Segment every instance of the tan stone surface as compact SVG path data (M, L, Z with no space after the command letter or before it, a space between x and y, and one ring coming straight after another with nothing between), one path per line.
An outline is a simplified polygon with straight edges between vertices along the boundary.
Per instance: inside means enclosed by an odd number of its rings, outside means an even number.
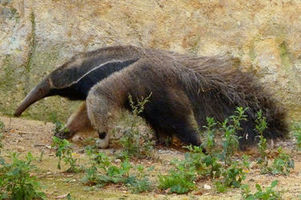
M301 2L297 0L275 0L271 1L253 0L248 1L240 0L150 0L146 1L136 0L129 0L125 1L113 0L0 0L0 111L5 114L11 113L15 106L24 97L25 93L47 73L78 52L91 50L108 45L121 44L133 44L139 46L152 47L199 55L231 54L241 59L243 69L256 74L264 86L270 90L280 102L284 103L289 110L290 119L301 120ZM29 110L26 115L34 118L49 119L49 113L57 113L58 117L62 119L75 107L64 100L56 98L49 98ZM57 106L65 108L63 112L57 110Z

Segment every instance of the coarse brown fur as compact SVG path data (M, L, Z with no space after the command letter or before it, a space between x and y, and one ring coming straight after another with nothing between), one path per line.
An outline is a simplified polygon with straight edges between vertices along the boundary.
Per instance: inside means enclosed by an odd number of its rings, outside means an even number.
M262 110L267 119L269 128L263 134L268 138L285 137L287 133L287 127L285 123L285 112L262 87L257 84L255 78L251 74L242 72L236 68L233 59L228 59L224 57L194 57L161 50L147 49L131 46L118 46L104 48L95 51L82 54L73 58L46 77L26 98L17 110L15 115L19 115L30 105L45 96L58 95L73 99L86 100L88 117L84 109L78 113L74 119L69 119L68 128L76 127L70 135L79 130L80 125L73 125L78 123L78 118L86 118L83 123L84 127L88 118L94 128L101 134L107 132L115 114L124 109L129 109L128 95L131 94L135 98L145 97L152 93L150 101L146 106L143 115L146 120L158 133L163 132L171 135L175 135L185 143L196 145L200 144L197 128L201 129L206 123L206 116L213 117L220 122L232 114L237 106L247 107L248 121L242 123L243 130L239 133L241 137L241 144L256 142L255 121L257 111Z
M88 116L90 117L92 124L99 132L108 132L108 126L114 118L114 113L119 112L123 108L129 108L128 103L128 95L130 94L136 98L145 97L152 93L150 102L145 108L143 116L155 130L169 133L170 135L174 134L185 143L189 144L200 145L197 129L193 124L198 124L198 128L202 129L206 122L206 116L214 117L217 121L222 121L234 113L235 108L239 106L248 107L246 113L248 116L248 121L242 122L243 129L239 134L241 137L240 141L242 145L257 142L255 127L256 112L262 110L267 119L269 126L264 135L269 138L283 137L287 132L287 128L284 119L285 115L283 111L280 107L276 107L274 100L260 87L255 82L253 77L234 68L229 60L225 60L214 57L209 57L193 58L168 52L157 51L153 50L144 50L145 56L141 58L131 66L110 76L106 79L100 82L91 89L87 98Z

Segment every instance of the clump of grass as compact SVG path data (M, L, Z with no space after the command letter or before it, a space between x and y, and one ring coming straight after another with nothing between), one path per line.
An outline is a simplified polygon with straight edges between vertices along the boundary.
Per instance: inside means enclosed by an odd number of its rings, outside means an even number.
M4 123L1 121L0 122L0 156L1 154L1 150L3 147L3 143L2 142L3 138L3 134L5 127Z
M294 123L293 127L293 131L291 132L293 132L293 136L295 137L297 145L297 149L300 150L301 150L301 122L297 123Z
M56 149L56 158L57 156L59 160L58 161L57 168L60 169L61 169L61 161L63 160L65 164L69 164L69 168L67 170L67 172L77 172L81 171L81 170L77 163L77 159L73 158L73 151L72 146L69 141L65 139L61 139L54 136L53 139L52 147Z
M177 193L179 194L186 193L192 190L196 187L196 182L202 178L207 177L218 179L215 183L216 187L219 192L223 192L230 187L240 187L241 183L245 178L245 169L249 163L245 159L243 162L233 161L233 155L239 144L239 138L236 134L238 130L241 130L240 123L242 120L246 120L246 115L243 113L247 110L240 107L236 109L235 114L227 119L222 123L218 123L212 118L207 117L207 125L203 127L206 129L204 142L200 147L194 146L187 147L189 152L185 154L185 159L180 161L178 160L171 162L174 166L167 175L159 175L159 188L162 189L167 190L172 193ZM219 152L216 148L216 130L221 129L224 133L222 140L223 151ZM207 154L204 154L204 147L207 151Z
M62 135L66 134L70 131L68 129L63 122L62 122L57 119L57 115L54 113L53 112L50 116L50 118L52 122L52 124L53 122L55 126L53 130L54 135L58 134L59 132Z
M279 147L278 150L278 155L274 160L270 168L269 166L267 169L268 172L274 175L289 175L292 168L293 170L294 166L294 161L289 154L288 154L284 152L283 151L281 147Z
M264 190L264 189L261 185L257 184L255 186L257 190L253 195L250 190L249 185L244 185L241 187L242 191L242 198L245 200L279 200L281 199L281 195L280 192L276 191L275 188L279 182L276 180L272 182L271 185Z
M228 189L226 188L238 188L240 187L243 180L245 180L246 176L246 174L244 170L247 167L240 162L236 161L234 162L232 162L232 164L226 168L223 168L222 173L222 179L215 182L215 185L218 192L224 192Z
M4 131L5 127L4 123L1 121L0 122L0 133L2 133Z
M255 119L256 125L256 129L259 134L259 141L257 147L258 145L259 154L260 152L260 157L257 161L257 162L260 166L263 169L267 167L268 166L267 149L267 141L265 137L264 139L263 133L266 128L267 128L267 124L266 119L263 115L261 109L259 112L258 110L256 117L257 115L256 121Z
M151 182L148 177L148 175L144 173L144 167L140 166L136 168L138 170L138 174L130 174L130 170L134 168L126 158L118 167L118 165L114 165L111 159L103 153L98 152L94 149L88 148L86 152L90 159L90 167L86 169L86 173L83 179L82 178L83 183L90 186L95 185L98 187L102 187L109 184L122 184L126 186L134 193L139 193L147 191L151 191L153 187Z
M215 150L216 144L215 140L216 132L216 128L218 124L215 120L214 118L210 117L206 117L207 125L208 126L202 126L205 128L204 137L204 142L202 144L203 148L207 149L205 150L211 153Z
M232 157L234 152L238 149L239 145L239 137L236 132L242 129L240 123L247 120L247 115L245 115L245 111L249 108L236 107L235 114L231 116L222 123L221 124L221 129L224 133L224 135L222 141L223 151L221 155L222 160L224 161L226 165L230 165L232 160L231 157Z
M153 170L153 167L152 167L145 169L142 165L138 165L135 169L139 172L135 175L132 175L131 178L128 179L127 184L127 185L133 194L134 193L148 192L153 190L153 184L150 180L148 175L147 175L145 171L149 172Z
M31 174L35 166L31 164L33 158L31 153L28 153L24 160L19 159L19 155L16 153L11 153L11 162L9 163L4 162L4 160L0 160L0 199L13 199L20 200L43 199L46 197L44 193L40 191L40 185L36 177Z
M122 157L129 157L142 158L151 157L152 155L154 143L151 139L150 141L148 134L141 134L139 130L139 116L143 111L145 106L149 101L151 94L147 97L145 98L137 99L134 103L134 101L131 95L129 95L129 101L132 112L132 117L128 118L126 124L127 122L128 131L127 129L122 137L121 136L120 143L123 148Z
M263 116L262 111L258 111L260 112L257 112L256 127L257 132L259 133L259 137L258 148L260 155L260 157L257 162L259 165L261 169L261 173L265 174L268 173L276 175L276 174L281 175L288 175L290 172L294 167L294 161L289 154L283 152L282 148L280 146L278 149L278 155L273 161L271 165L269 165L269 161L267 155L267 142L263 135L264 130L266 129L268 125L266 121L266 118Z

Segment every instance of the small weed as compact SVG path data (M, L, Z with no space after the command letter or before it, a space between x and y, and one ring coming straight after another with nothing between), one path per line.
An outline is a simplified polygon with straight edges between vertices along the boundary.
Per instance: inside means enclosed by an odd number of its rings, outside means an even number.
M11 199L22 200L41 199L45 199L45 194L40 191L40 186L35 176L34 177L31 173L35 166L31 164L33 157L29 152L24 160L19 159L19 155L16 153L12 153L11 158L11 163L4 162L4 160L0 161L0 199Z
M234 152L238 149L239 145L239 136L237 136L237 131L241 130L240 123L247 120L247 116L244 114L245 112L248 108L237 107L235 111L235 114L231 116L222 123L221 124L221 129L224 133L223 139L222 140L223 152L221 156L226 165L230 165L232 161L231 157L232 157Z
M164 189L169 189L170 194L171 193L175 193L180 194L186 193L196 188L196 184L195 183L199 175L199 174L203 174L207 173L205 172L204 171L206 167L204 163L202 163L202 160L205 156L201 147L191 146L186 147L188 148L190 152L186 153L185 154L185 159L181 161L176 160L171 163L176 167L174 169L170 170L168 175L165 176L159 175L159 188Z
M3 142L2 144L3 136L1 132L0 135L0 156L1 156L1 152L3 151L1 151L3 147ZM0 157L0 158L1 158L2 157Z
M239 145L239 138L237 135L237 131L241 130L241 121L247 120L247 116L244 114L247 109L239 107L235 110L235 114L231 116L222 123L218 123L212 118L206 118L207 122L207 126L204 126L205 130L206 128L204 141L200 147L187 146L189 152L185 154L185 159L181 161L173 161L174 168L170 170L167 175L159 175L159 188L164 189L174 193L186 193L192 190L196 187L195 183L203 177L207 177L208 176L214 179L221 178L220 180L214 181L218 192L224 192L228 187L237 188L241 186L241 182L245 179L245 168L249 168L249 163L246 157L243 157L243 162L233 161L232 159L234 153L237 149ZM224 133L222 140L223 151L221 153L216 150L216 143L215 139L216 131L219 127L217 126L221 126L221 129ZM203 148L207 149L207 154L203 154Z
M226 188L238 188L241 186L241 182L246 178L246 174L244 171L245 166L243 166L240 162L236 161L232 163L227 169L223 170L222 175L223 179L214 183L218 192L224 192L228 189Z
M292 131L295 138L296 138L297 146L298 150L301 150L301 122L297 123L296 122L293 126L293 131Z
M4 123L1 121L0 122L0 156L1 154L1 150L3 147L3 143L2 142L3 138L3 134L5 127Z
M185 159L181 161L177 160L173 161L174 168L169 171L168 175L159 175L159 188L162 189L167 190L171 193L176 193L181 194L186 193L194 189L196 186L195 182L201 177L204 176L219 177L221 170L221 165L218 161L216 157L209 155L204 155L202 147L192 146L188 146L189 152L185 154Z
M138 174L135 176L130 176L133 178L129 178L128 182L127 184L130 189L133 193L139 193L143 192L150 191L153 189L152 183L149 179L149 178L146 173L145 175L145 170L143 166L141 165L139 165L135 168L138 170ZM154 169L151 167L147 169L148 172Z
M125 132L123 136L120 140L120 142L124 150L122 153L121 157L133 157L140 158L151 157L152 155L154 143L152 140L150 140L148 135L146 135L140 134L138 126L139 126L139 116L143 111L145 106L149 100L151 96L151 93L148 97L136 100L137 103L134 102L131 95L129 95L129 101L133 116L129 118L127 122L129 129Z
M278 156L275 158L274 159L271 165L268 165L262 168L261 169L261 173L264 174L283 175L289 175L290 171L294 168L294 161L289 154L288 154L284 152L283 151L281 147L279 147L278 150Z
M0 122L0 133L2 133L4 131L5 127L4 123L1 121Z
M209 152L212 152L216 145L215 138L216 128L217 124L214 119L215 118L207 117L206 119L207 123L207 126L202 126L206 129L205 134L205 139L202 145L204 149Z
M138 193L146 191L151 191L152 185L148 177L144 172L144 168L141 166L137 166L138 175L130 175L130 171L133 167L126 158L119 166L113 165L111 160L104 153L96 152L95 149L87 148L86 151L90 159L91 166L86 169L86 174L82 180L84 184L89 185L95 185L99 187L102 187L106 185L111 183L116 184L123 184L130 188L133 193Z
M184 194L194 189L196 186L194 182L196 179L195 171L190 169L186 169L182 166L180 166L176 168L178 169L171 170L168 175L159 175L159 188L162 189L166 190L168 189L170 193Z
M287 153L283 152L282 148L280 146L278 149L278 153L279 155L275 158L273 162L270 170L269 170L272 174L289 175L290 171L294 168L294 161Z
M259 134L259 138L258 147L260 153L260 157L257 162L261 167L263 169L267 167L268 165L267 152L266 154L267 146L267 141L265 137L264 139L263 133L266 128L267 128L267 124L266 119L263 115L261 109L258 113L257 111L257 117L255 121L256 123L256 130Z
M78 160L74 158L73 159L72 153L73 155L73 151L71 145L69 141L65 139L61 139L54 136L53 139L52 147L56 148L56 157L60 158L59 159L57 167L59 169L61 169L61 160L62 160L67 164L70 166L67 170L67 172L78 172L80 171L79 167L76 162Z
M53 130L53 131L54 134L59 133L63 133L61 134L67 133L69 132L68 128L65 125L65 124L58 120L57 117L56 113L52 113L50 117L51 121L53 122L55 126Z
M242 191L242 196L244 200L280 200L281 198L280 192L274 190L275 186L276 187L278 183L278 181L276 180L272 182L271 185L264 190L259 184L256 184L256 188L257 190L253 195L250 190L249 185L244 185L241 187Z

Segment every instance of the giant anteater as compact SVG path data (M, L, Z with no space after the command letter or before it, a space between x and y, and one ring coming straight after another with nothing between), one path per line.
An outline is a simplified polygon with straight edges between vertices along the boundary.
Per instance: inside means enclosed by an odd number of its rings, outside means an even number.
M26 108L35 102L47 96L58 95L74 100L82 100L86 101L75 114L70 117L67 123L69 134L57 134L63 138L69 138L82 129L93 127L104 141L103 147L108 146L108 139L107 132L117 113L125 109L129 109L128 95L132 95L134 99L151 94L150 102L146 105L142 116L158 134L176 135L185 144L200 145L200 140L198 134L198 128L202 129L206 122L206 117L210 116L221 122L232 114L237 106L247 107L248 121L242 122L242 130L238 133L241 137L240 144L249 144L256 141L255 120L257 111L262 110L267 119L269 127L264 131L264 136L268 138L284 137L287 133L287 126L285 122L285 113L280 105L276 104L272 97L260 86L253 75L245 73L234 67L233 59L228 59L224 57L194 57L161 50L140 48L132 46L116 46L103 48L76 56L52 72L45 78L29 93L15 112L15 116L19 116Z

